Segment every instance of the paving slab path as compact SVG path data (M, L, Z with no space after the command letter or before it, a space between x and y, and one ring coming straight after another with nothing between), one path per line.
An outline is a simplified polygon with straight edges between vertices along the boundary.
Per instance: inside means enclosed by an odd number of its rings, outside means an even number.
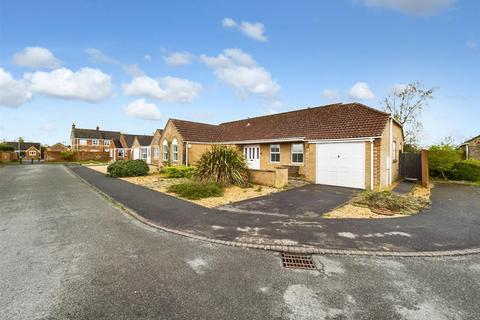
M86 181L128 208L157 225L182 232L218 240L269 245L288 245L317 247L325 249L409 252L460 250L465 249L480 248L480 188L466 185L450 184L438 184L432 191L432 207L415 216L396 218L372 219L329 219L321 218L321 214L307 208L303 210L285 210L286 205L302 207L309 198L313 203L330 202L333 193L344 193L337 199L346 200L355 193L345 188L322 187L313 185L286 191L250 201L262 210L252 210L255 206L248 206L248 202L243 202L238 211L233 204L228 210L210 209L118 179L111 178L86 167L78 166L69 168ZM281 199L276 210L269 199ZM338 203L332 202L330 206Z

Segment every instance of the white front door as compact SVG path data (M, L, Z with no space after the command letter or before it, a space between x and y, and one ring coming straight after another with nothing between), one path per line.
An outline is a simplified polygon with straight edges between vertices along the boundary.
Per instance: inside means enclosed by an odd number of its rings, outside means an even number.
M140 159L140 149L138 148L133 148L133 159L135 160Z
M249 168L252 169L260 169L260 146L258 145L246 145L248 146L244 146L244 155L246 159Z
M347 187L365 189L365 142L353 142L351 143L339 143L317 144L316 184L321 184Z

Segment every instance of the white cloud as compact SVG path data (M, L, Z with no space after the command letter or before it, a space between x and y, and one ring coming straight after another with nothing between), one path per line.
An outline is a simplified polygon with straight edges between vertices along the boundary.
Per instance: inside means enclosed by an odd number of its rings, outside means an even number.
M327 99L330 100L338 100L340 99L340 95L338 91L333 89L324 89L322 92L322 96Z
M399 94L405 90L408 86L408 84L395 84L393 87L393 93L398 94Z
M193 55L187 52L174 52L162 57L164 60L168 65L174 66L191 64L191 62L194 57Z
M145 99L137 99L124 107L124 111L126 115L132 117L147 120L161 120L162 116L159 110L155 104L146 102Z
M47 68L54 69L60 67L60 62L48 49L40 47L26 47L21 52L14 54L13 59L13 63L17 65L25 67L38 68Z
M93 48L87 48L85 51L91 62L99 64L106 64L111 65L122 68L123 72L130 76L135 77L144 75L144 73L137 64L126 64L121 62L116 59L109 56L105 54L101 51L97 49Z
M201 90L201 85L195 82L188 80L169 76L162 78L155 79L147 76L134 77L129 84L124 85L124 91L125 95L134 95L150 97L163 101L176 102L181 102L185 103L193 101L199 94Z
M229 18L225 18L222 20L222 24L224 27L231 28L236 27L237 25L237 24L233 19Z
M276 81L272 79L271 74L264 68L258 65L254 59L248 54L239 49L225 49L223 53L215 57L201 55L201 61L212 68L219 79L226 83L235 89L237 93L240 97L244 97L248 94L254 94L265 98L272 99L278 94L280 87Z
M32 94L29 90L25 82L21 80L15 80L10 73L6 71L2 68L0 68L0 106L9 107L17 107L27 102L32 98Z
M110 75L103 73L100 69L82 68L75 72L65 68L62 68L47 72L38 71L33 73L26 73L23 78L29 82L29 87L31 91L42 94L67 99L74 99L83 100L89 102L95 102L103 100L109 97L112 93L112 84Z
M144 55L144 59L149 62L151 62L152 59L150 55L149 54L145 54L147 55Z
M369 86L364 82L356 82L349 91L349 94L350 98L357 100L371 100L375 98L375 97L374 93L370 90Z
M222 21L222 25L227 28L237 28L245 35L255 40L263 42L269 41L265 33L265 28L263 23L257 22L254 23L252 22L243 21L239 24L230 18L224 18Z
M456 0L361 0L366 6L373 7L383 7L399 11L410 14L417 15L424 15L436 13L440 11L449 7L454 4Z
M476 49L478 46L477 42L473 41L468 41L467 40L466 45L469 49Z

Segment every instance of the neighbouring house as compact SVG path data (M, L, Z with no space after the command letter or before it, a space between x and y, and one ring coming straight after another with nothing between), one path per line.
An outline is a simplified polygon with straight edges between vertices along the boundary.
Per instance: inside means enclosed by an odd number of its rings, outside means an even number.
M41 144L37 142L4 142L4 143L9 145L14 148L14 152L17 153L17 157L19 154L23 159L28 160L40 160L41 158Z
M66 146L64 144L59 142L51 146L46 147L44 155L44 160L48 162L63 161L67 160L63 158L62 157L62 152L71 150Z
M335 104L251 118L214 125L175 119L168 120L159 142L161 152L159 164L195 164L199 157L214 144L235 146L243 153L251 170L272 170L279 167L288 168L289 175L297 175L312 183L366 189L381 189L389 186L399 178L399 154L403 149L404 139L402 126L388 114L358 103Z
M160 142L162 135L163 130L161 129L157 129L153 135L150 147L151 149L151 164L156 165L160 165L161 160L160 155Z
M151 147L153 136L151 135L136 135L134 141L132 145L132 159L136 160L139 159L144 160L147 164L151 164Z
M136 135L127 134L121 133L120 137L119 138L114 140L115 149L114 150L114 156L113 160L115 161L120 160L128 160L132 159L132 147L135 140Z
M467 159L472 159L479 160L480 162L480 135L475 137L464 142L461 146L464 152L464 158Z
M100 130L99 126L94 129L86 129L76 128L75 124L72 124L71 137L71 150L75 153L78 160L106 160L113 159L113 152L115 148L114 140L119 139L122 133L115 131L110 131Z

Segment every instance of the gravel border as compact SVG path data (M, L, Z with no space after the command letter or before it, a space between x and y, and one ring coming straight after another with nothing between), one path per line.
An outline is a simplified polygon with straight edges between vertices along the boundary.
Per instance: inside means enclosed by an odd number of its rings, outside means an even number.
M373 251L353 249L331 249L308 246L291 246L271 245L255 244L232 241L219 240L180 231L162 226L151 222L137 213L132 209L125 206L108 195L84 179L72 170L67 170L81 181L97 192L104 198L119 208L125 213L146 225L163 231L201 241L229 246L251 249L257 249L278 252L282 252L306 254L335 255L370 256L395 257L434 257L457 256L480 254L480 248L463 249L459 250L435 251L380 251Z

